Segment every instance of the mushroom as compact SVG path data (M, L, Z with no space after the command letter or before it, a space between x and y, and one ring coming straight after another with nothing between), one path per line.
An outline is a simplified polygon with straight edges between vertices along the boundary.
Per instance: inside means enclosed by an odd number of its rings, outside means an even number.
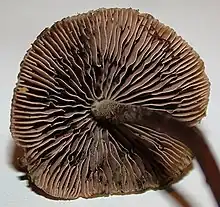
M195 126L206 114L209 97L210 84L204 69L204 64L200 57L187 42L177 35L174 30L160 22L149 14L130 9L111 8L98 10L65 18L57 22L50 28L46 28L36 39L22 61L12 101L11 118L11 133L16 144L24 150L24 160L30 180L38 187L51 196L62 199L75 199L79 197L89 198L102 195L127 194L141 193L151 189L162 189L182 179L192 168L193 153L185 144L175 139L169 134L160 132L160 125L155 129L133 123L120 123L117 110L124 107L134 106L134 110L139 107L145 107L150 110L167 113L176 119L190 126ZM123 118L129 121L130 114L125 111Z

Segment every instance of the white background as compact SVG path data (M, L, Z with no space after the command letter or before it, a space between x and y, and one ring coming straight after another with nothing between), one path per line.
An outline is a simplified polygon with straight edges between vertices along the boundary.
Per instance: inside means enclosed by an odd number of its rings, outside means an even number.
M203 128L209 140L211 146L219 163L220 159L220 132L219 128L220 110L220 47L220 1L216 0L151 0L95 0L91 1L79 0L39 0L35 1L25 0L0 0L0 207L36 207L40 206L45 207L57 207L61 206L70 207L82 207L86 206L97 207L101 206L110 207L116 206L137 207L150 207L152 206L173 207L178 205L171 200L162 191L158 192L154 192L150 191L140 195L130 196L115 196L108 198L86 199L80 199L73 201L52 201L36 194L26 187L26 181L19 181L18 176L22 174L17 172L10 166L11 140L9 129L10 108L12 93L16 81L16 77L19 70L19 65L26 51L39 33L46 27L51 26L52 23L65 17L90 10L102 7L132 7L138 9L142 12L146 12L150 13L164 23L174 28L184 39L188 41L201 56L204 61L206 66L206 70L211 82L211 93L207 116L202 123ZM195 162L195 170L177 185L187 195L195 202L194 206L205 207L210 207L215 206L209 190L198 166Z

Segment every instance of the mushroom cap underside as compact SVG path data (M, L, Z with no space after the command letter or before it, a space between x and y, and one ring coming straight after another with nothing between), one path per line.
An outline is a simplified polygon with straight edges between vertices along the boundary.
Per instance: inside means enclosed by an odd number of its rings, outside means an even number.
M177 35L174 30L160 22L149 14L143 14L136 10L112 8L93 11L64 19L55 23L52 27L44 30L36 39L22 61L17 84L14 91L11 113L11 133L16 143L24 149L28 174L35 185L54 197L69 199L83 197L87 198L102 195L139 193L151 189L163 188L181 179L192 167L192 152L182 143L175 140L167 134L162 134L149 128L130 124L124 124L121 131L109 125L105 126L95 120L91 112L92 105L102 100L112 100L124 104L144 106L154 110L165 111L191 126L195 125L205 116L208 102L210 83L205 73L203 61L187 42Z

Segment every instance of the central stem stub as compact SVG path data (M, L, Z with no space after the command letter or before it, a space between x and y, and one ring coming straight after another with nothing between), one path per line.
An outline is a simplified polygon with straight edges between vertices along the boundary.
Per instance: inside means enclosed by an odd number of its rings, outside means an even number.
M96 119L101 120L113 121L117 119L118 111L119 113L119 108L120 104L118 102L111 100L101 100L103 101L98 101L94 102L91 108L91 111L93 115Z

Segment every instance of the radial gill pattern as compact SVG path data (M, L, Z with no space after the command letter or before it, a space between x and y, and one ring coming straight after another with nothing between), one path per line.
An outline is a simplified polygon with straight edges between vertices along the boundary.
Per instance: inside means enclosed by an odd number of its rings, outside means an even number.
M125 124L119 129L104 125L95 119L91 112L91 106L96 102L104 99L116 101L120 103L146 106L152 109L169 112L178 119L190 125L195 125L205 116L209 93L209 82L204 70L204 64L197 53L171 28L161 23L149 14L142 14L132 9L102 9L66 18L56 23L50 28L45 29L36 39L22 61L12 103L11 118L11 132L16 143L24 149L27 171L33 183L48 194L61 199L74 199L80 197L88 198L103 195L140 193L146 190L162 188L181 179L191 169L192 153L185 145L169 136L139 125Z

